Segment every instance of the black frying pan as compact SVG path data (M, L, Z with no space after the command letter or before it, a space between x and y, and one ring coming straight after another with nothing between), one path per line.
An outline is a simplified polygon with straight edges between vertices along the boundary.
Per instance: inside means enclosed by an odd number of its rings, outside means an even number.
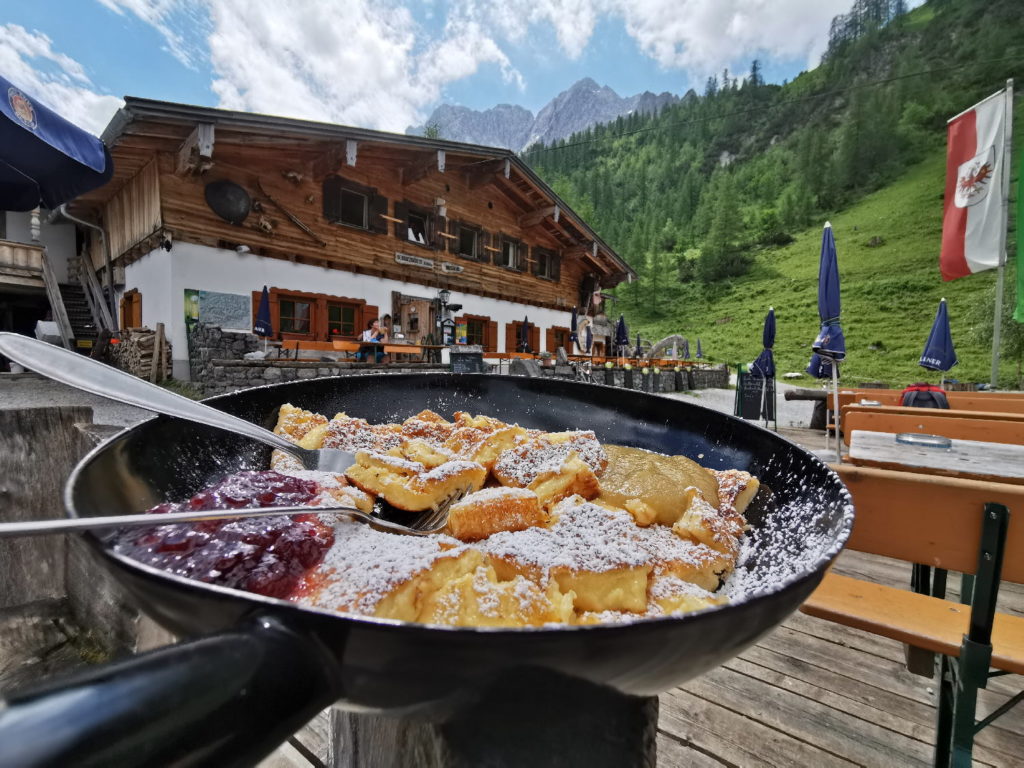
M592 428L601 441L686 455L711 468L743 468L760 477L763 488L748 511L752 547L733 578L737 590L732 603L691 616L642 620L632 624L514 630L433 627L302 609L289 603L180 578L113 554L98 537L88 537L100 559L136 597L143 610L176 633L198 639L100 668L0 702L0 765L83 764L250 764L267 754L328 703L407 716L440 717L449 705L501 680L538 671L633 696L654 696L726 661L778 625L809 595L847 539L853 520L849 497L839 478L816 457L771 432L699 406L632 391L562 381L500 376L417 374L329 378L264 387L213 399L211 405L270 427L284 401L330 416L341 410L373 422L398 421L427 407L447 416L460 409L547 430ZM66 487L66 505L72 517L137 512L164 500L185 498L229 472L267 467L268 447L189 422L158 416L94 449L76 468Z

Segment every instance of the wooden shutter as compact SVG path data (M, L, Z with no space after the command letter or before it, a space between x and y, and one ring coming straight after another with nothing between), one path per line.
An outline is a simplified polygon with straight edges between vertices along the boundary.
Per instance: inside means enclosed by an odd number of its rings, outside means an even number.
M388 198L378 194L376 189L369 190L368 205L368 229L372 232L385 235L388 231L389 222L384 218L388 213Z
M494 247L495 234L481 229L479 234L478 253L478 258L481 263L496 263L496 253L489 249Z
M363 304L360 321L360 326L356 328L357 334L357 338L361 335L364 330L367 330L367 325L374 319L379 317L379 308L373 305Z
M496 321L487 321L485 327L485 352L496 353L497 351L497 344L498 334Z
M551 256L553 268L552 275L552 279L556 282L560 282L561 272L560 273L561 265L561 255L552 253Z
M531 323L528 336L531 349L534 353L540 352L540 328L536 325Z
M516 323L506 323L505 342L505 353L517 352L517 342Z
M546 331L546 343L545 347L546 351L553 353L556 351L555 328L550 326Z
M430 224L430 240L431 244L435 249L444 251L448 250L448 244L451 240L447 237L442 237L440 233L448 234L448 218L434 215L427 217Z
M396 201L394 207L394 217L401 221L394 222L394 233L396 238L403 242L408 241L408 204L404 201Z
M334 175L330 175L325 178L323 185L323 215L326 220L332 222L336 221L340 218L342 181L341 177Z

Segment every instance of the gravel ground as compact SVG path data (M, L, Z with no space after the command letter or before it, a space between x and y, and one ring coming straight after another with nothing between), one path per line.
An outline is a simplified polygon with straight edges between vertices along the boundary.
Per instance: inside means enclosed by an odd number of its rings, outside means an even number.
M800 400L786 401L783 394L788 390L804 388L777 381L777 422L780 427L796 427L809 428L813 407L813 401ZM701 389L693 391L678 393L668 393L667 396L692 402L724 413L733 414L735 403L735 389ZM735 387L735 373L730 380Z
M124 427L133 425L149 416L151 412L104 398L92 395L51 380L32 374L0 374L0 408L26 408L52 406L85 406L93 408L93 423Z

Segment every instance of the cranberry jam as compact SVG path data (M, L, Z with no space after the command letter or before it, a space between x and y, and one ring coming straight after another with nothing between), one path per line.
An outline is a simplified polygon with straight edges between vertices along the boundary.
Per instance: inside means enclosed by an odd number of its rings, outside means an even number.
M279 598L288 597L303 574L320 562L334 540L332 529L319 521L315 514L246 519L207 521L201 523L157 525L153 528L123 532L115 545L115 551L142 562L181 576ZM198 493L185 502L160 504L148 511L154 514L173 512L221 510L310 504L321 490L316 482L292 477L272 471L248 471L227 476L219 483Z

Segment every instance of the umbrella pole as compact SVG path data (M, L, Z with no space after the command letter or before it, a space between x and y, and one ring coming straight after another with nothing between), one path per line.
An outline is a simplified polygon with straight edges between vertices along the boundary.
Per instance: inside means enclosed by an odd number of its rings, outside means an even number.
M837 361L833 359L831 367L832 368L833 390L833 415L835 435L836 457L837 462L841 462L840 441L840 417L838 395L838 384Z

